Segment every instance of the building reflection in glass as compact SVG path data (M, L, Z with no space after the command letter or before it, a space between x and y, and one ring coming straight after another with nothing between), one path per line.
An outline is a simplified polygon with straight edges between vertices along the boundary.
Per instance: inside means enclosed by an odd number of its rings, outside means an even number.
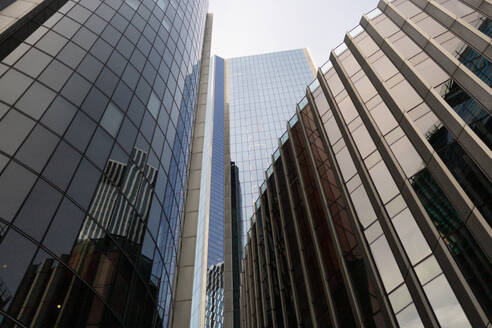
M111 159L107 162L89 209L70 254L56 254L65 264L41 250L26 271L16 291L9 291L6 285L0 279L0 306L13 317L28 327L116 327L124 325L132 327L163 326L162 312L157 311L156 302L159 292L162 263L154 263L153 256L154 247L150 247L152 254L148 249L150 234L145 234L149 210L157 176L157 169L147 164L147 153L135 148L128 163L123 163ZM14 323L5 319L0 323L0 327L15 327Z

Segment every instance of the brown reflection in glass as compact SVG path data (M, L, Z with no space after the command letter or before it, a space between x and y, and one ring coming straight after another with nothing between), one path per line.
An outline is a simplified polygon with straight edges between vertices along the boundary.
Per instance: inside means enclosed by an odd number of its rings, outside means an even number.
M312 325L309 307L309 303L307 297L305 284L301 268L300 269L301 264L299 252L297 245L293 222L290 205L287 193L286 180L284 173L283 175L282 160L281 156L274 164L279 187L278 190L280 198L279 207L282 207L284 214L287 244L289 248L292 260L294 280L297 285L297 292L298 302L300 309L301 317L305 326L310 326Z
M263 220L264 238L267 241L268 247L263 248L266 254L267 252L270 259L269 267L271 272L271 276L273 295L269 296L274 298L276 309L275 313L278 326L284 326L281 308L280 288L277 273L277 268L275 259L274 248L273 236L272 229L272 220L270 216L269 209L268 198L265 190L261 196L261 200L265 215L262 216Z
M312 151L315 163L330 212L334 222L337 236L340 244L348 271L363 315L364 323L367 327L384 327L385 325L371 277L365 266L362 254L353 230L353 226L348 215L343 198L337 185L336 180L314 120L312 111L308 104L300 115L305 127L308 141ZM326 219L322 211L320 196L315 187L315 182L309 169L301 171L307 186L308 195L318 231L322 232L321 227L327 231L322 233L328 235ZM347 299L338 265L330 265L329 271L331 288L336 300L337 313L347 310L350 306ZM322 245L326 248L324 252L327 263L336 262L331 245ZM295 142L299 148L304 148L301 142L301 136L300 123L293 129ZM328 243L328 238L320 234L320 239ZM307 163L303 165L301 161L300 167L308 167ZM344 298L347 304L340 304ZM343 318L349 317L347 315L339 314Z
M302 244L304 248L304 255L312 288L314 307L318 322L329 324L330 320L328 305L324 291L321 273L312 237L307 219L307 214L306 207L302 199L302 190L295 166L295 160L291 150L290 139L283 145L284 155L284 159L287 164L287 168L288 172L293 201L292 205L297 217L299 230ZM299 152L299 156L305 156L305 153ZM323 238L327 238L328 234L324 234Z
M268 189L269 187L272 203L271 205L272 209L272 218L270 218L271 227L276 231L276 240L271 245L276 245L276 250L278 253L278 263L275 269L280 275L280 279L279 283L283 284L284 289L279 291L284 294L284 301L286 309L288 322L292 323L296 322L294 299L292 299L292 290L291 281L289 275L287 260L287 251L285 247L285 241L283 237L279 208L278 209L279 200L276 195L276 188L273 175L268 178ZM275 275L274 278L276 280Z
M73 327L77 326L118 327L124 322L129 327L145 327L162 326L162 320L156 310L162 269L155 267L154 262L162 268L162 260L150 235L145 231L157 174L157 170L146 163L148 154L135 148L128 163L123 163L110 159L107 163L98 184L87 214L73 244L69 247L67 238L56 238L57 234L47 235L42 243L51 250L56 252L57 258L40 250L33 261L24 272L18 287L13 291L8 291L0 285L0 289L13 294L1 304L3 309L13 317L30 327ZM60 210L57 215L64 214L69 215L74 212ZM8 322L0 322L0 327L10 327ZM72 220L74 224L82 221ZM65 216L65 221L72 219ZM66 199L66 203L74 204Z
M316 234L319 242L332 297L335 301L335 308L338 321L343 326L355 326L354 318L346 291L346 287L344 283L330 233L325 214L324 214L320 195L317 189L313 168L308 158L307 150L302 133L301 123L299 123L291 128L292 136L291 141L295 146L297 158L304 183L305 190L311 211ZM305 238L314 238L308 230L309 225L305 216L302 221L299 222L300 226L305 226ZM328 309L322 309L321 304L318 304L326 316ZM301 191L298 190L299 195L296 197L300 203ZM318 285L316 289L322 291L322 285ZM323 296L318 296L325 302ZM316 262L318 269L320 264ZM313 257L315 253L313 248Z
M263 314L266 316L266 320L267 326L272 326L272 314L273 314L270 297L271 297L270 292L268 278L267 266L265 253L266 249L263 233L263 219L260 210L256 210L256 224L254 225L255 229L254 235L256 239L258 256L257 259L258 267L259 265L262 292L264 296L265 300L265 304L262 305L268 310Z

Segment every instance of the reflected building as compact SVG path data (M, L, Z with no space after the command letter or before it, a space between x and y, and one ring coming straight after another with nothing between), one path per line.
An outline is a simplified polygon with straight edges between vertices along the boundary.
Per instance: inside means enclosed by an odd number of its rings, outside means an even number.
M490 12L467 1L424 2L403 0L388 1L382 0L376 9L363 16L359 25L345 35L344 42L331 52L329 60L317 71L317 78L305 89L305 96L292 110L296 112L288 122L273 154L251 216L241 274L241 324L246 327L269 326L380 327L486 327L491 324L492 314L491 213L489 208L492 191L490 144L492 133L490 122L492 103L490 55L480 44L490 38Z
M222 262L209 267L207 274L207 283L206 310L205 327L216 328L220 328L225 327L223 322L224 318L223 314L224 310L224 263Z
M5 1L0 2L0 145L0 327L167 327L172 325L178 291L177 264L181 255L186 195L198 102L201 73L208 67L211 15L207 15L208 1L204 0L136 0L82 1L48 0L39 2Z

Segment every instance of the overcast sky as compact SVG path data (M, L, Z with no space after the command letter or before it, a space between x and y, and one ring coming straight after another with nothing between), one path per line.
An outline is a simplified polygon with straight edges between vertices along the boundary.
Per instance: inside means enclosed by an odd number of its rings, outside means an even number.
M378 0L210 0L209 12L214 13L212 53L227 58L298 48L309 48L317 66L321 66L329 58L329 51L343 41L345 32L358 24L362 14L371 10L377 6Z

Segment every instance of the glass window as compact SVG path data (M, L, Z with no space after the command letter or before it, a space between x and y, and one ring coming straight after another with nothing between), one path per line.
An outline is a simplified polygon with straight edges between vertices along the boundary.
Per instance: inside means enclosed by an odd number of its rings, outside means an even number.
M62 90L62 94L79 107L80 105L87 94L91 86L89 82L88 82L75 72Z
M36 250L35 245L12 229L10 229L2 241L0 249L0 278L3 282L2 287L7 289L11 294L12 296L16 295L19 285L24 277L24 274L27 270ZM2 301L2 309L4 305Z
M120 77L124 70L127 63L127 60L121 55L116 51L113 51L113 52L107 63L110 69L114 72Z
M96 131L89 147L87 151L87 156L102 170L106 164L107 159L114 141L103 129L99 127Z
M364 125L362 125L358 128L353 132L352 131L352 136L354 139L356 145L362 158L365 158L370 154L376 149L376 147L369 133Z
M130 64L128 64L123 75L122 80L123 80L133 89L136 87L138 80L140 76L137 70Z
M43 175L52 182L63 190L67 187L70 180L71 179L77 165L78 165L81 156L72 148L69 145L62 141L57 148L44 170Z
M41 240L62 197L62 195L41 179L39 179L26 200L15 220L14 224L24 232L28 234L37 240Z
M354 83L354 86L364 102L366 102L377 94L377 92L375 88L374 88L372 84L366 76L361 77L358 81Z
M413 57L421 51L420 47L414 42L406 35L402 32L401 35L404 37L402 37L396 41L393 42L393 44L400 53L407 59L409 59Z
M85 159L83 159L75 174L67 193L80 205L84 208L88 208L101 174L99 170L88 161Z
M96 125L88 116L81 111L79 111L74 119L71 124L65 136L65 140L66 140L83 154L95 129Z
M73 36L79 28L80 24L65 16L53 27L53 30L64 36L69 39L73 37Z
M157 119L157 117L160 105L161 104L157 96L156 96L154 92L152 92L150 96L150 97L147 108L149 109L153 117Z
M16 106L25 113L38 120L43 114L55 96L55 93L41 84L35 81L27 91L18 102Z
M97 39L97 35L96 35L84 27L82 27L79 30L72 39L72 41L76 43L80 46L87 51L89 50L96 40Z
M429 281L441 273L442 271L434 256L429 256L429 257L415 267L415 271L422 285L424 285Z
M4 58L0 61L4 64L11 66L20 58L31 48L30 45L29 45L25 43L21 43L14 49Z
M352 102L350 97L346 96L344 100L340 101L338 105L345 121L347 124L351 122L354 118L358 116L357 110L356 109Z
M16 158L36 171L40 173L58 143L59 138L41 125L38 124L16 155Z
M40 76L39 80L58 92L68 79L72 71L72 70L57 60L53 60L43 73Z
M434 87L439 85L443 82L449 79L449 75L434 62L431 58L427 58L427 59L417 65L415 65L415 69L430 86Z
M437 318L442 327L458 328L471 327L471 326L464 312L444 275L441 275L424 286L424 290L433 308Z
M50 31L46 33L36 45L36 47L53 56L56 56L58 53L68 41L68 40L57 34L51 31Z
M34 48L32 48L16 63L15 67L21 71L35 78L38 76L49 63L51 61L51 57Z
M393 97L399 106L402 110L407 111L414 107L422 101L418 94L415 91L405 79L402 82L390 89L390 93Z
M12 220L14 216L20 207L36 179L36 176L31 173L24 168L14 162L11 162L5 169L0 177L0 199L2 203L0 207L0 217L8 221Z
M422 323L419 315L414 304L411 304L406 308L399 313L398 313L396 317L399 325L402 327L417 328L424 327Z
M385 135L390 131L395 128L398 124L384 102L381 102L369 112L376 123L382 134Z
M366 229L364 232L365 235L368 243L370 244L380 236L384 233L383 232L379 222L376 221L376 222Z
M77 109L63 98L57 97L53 102L41 120L41 122L53 130L60 135L63 135L66 129L77 111Z
M116 137L123 118L123 113L120 111L110 102L101 120L101 125L114 137Z
M110 55L112 51L112 50L111 46L102 39L98 39L94 44L90 52L95 57L104 63L106 62Z
M386 203L397 194L399 193L398 189L391 175L383 161L381 161L370 169L369 172L383 203Z
M138 132L136 127L131 122L127 117L124 121L121 129L118 136L118 141L123 148L128 152L130 152L133 147L137 133Z
M93 87L89 93L82 106L82 109L94 119L94 120L99 121L103 114L106 108L109 101L109 98L104 95L98 88Z
M351 193L351 199L360 222L365 229L369 224L370 224L376 219L376 215L370 201L368 196L363 186L361 185Z
M35 124L35 122L15 110L11 109L4 117L0 122L0 149L8 154L13 155L17 149L27 136Z
M407 287L404 283L402 285L392 292L389 296L390 301L393 309L395 313L397 313L406 306L412 302L412 300Z
M72 10L66 15L78 22L82 24L88 19L91 14L91 12L83 7L79 5L75 5L72 9Z
M131 98L133 94L132 90L130 90L120 79L120 81L115 91L112 99L115 104L119 106L122 110L126 112L131 100Z
M402 168L408 178L411 177L425 167L425 164L407 137L401 138L393 144L391 145L391 149Z
M423 235L416 223L414 218L408 208L407 208L395 216L392 221L399 237L412 264L416 263L431 253L431 251Z
M12 69L10 69L0 80L0 99L5 102L12 105L19 97L28 87L32 83L32 79Z
M94 82L102 69L103 65L102 63L101 63L94 57L89 54L87 54L77 69L78 72L83 76L89 80L89 81Z
M84 213L72 202L68 198L64 198L55 216L43 241L43 245L44 245L58 256L70 254L73 245L76 240L81 224L84 218Z
M102 72L99 76L96 82L96 86L104 92L107 96L111 97L111 96L113 92L116 87L118 81L118 77L108 69L104 68Z
M386 239L384 235L383 235L372 244L370 246L371 251L373 255L377 267L384 285L387 292L393 290L397 286L403 282L403 278Z
M387 81L390 77L394 76L398 71L396 68L388 58L384 55L377 60L373 63L373 67L379 75L380 77L383 81Z

